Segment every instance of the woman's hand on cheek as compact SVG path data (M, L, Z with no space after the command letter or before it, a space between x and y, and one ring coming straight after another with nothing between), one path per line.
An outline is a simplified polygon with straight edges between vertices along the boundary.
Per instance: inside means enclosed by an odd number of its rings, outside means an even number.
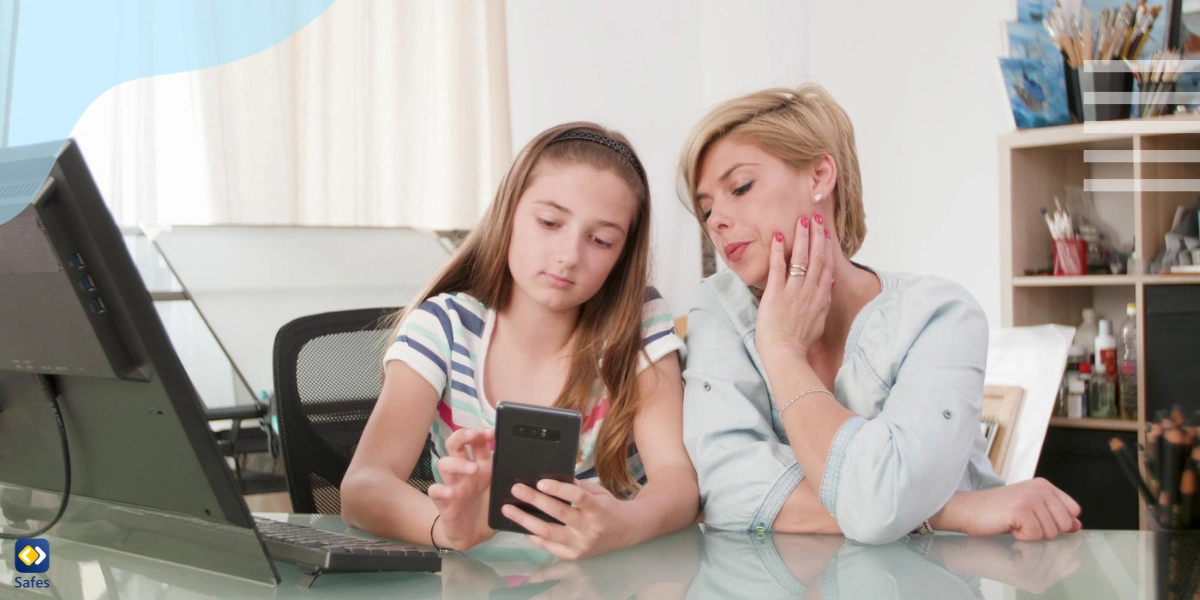
M528 537L536 546L561 559L576 560L593 556L629 546L633 525L629 518L628 506L597 483L577 481L573 484L543 479L538 484L540 491L519 484L513 487L514 496L560 521L563 525L546 522L512 505L505 506L502 510L504 515L532 533Z
M757 319L756 345L761 355L783 351L806 357L808 350L823 332L832 297L833 275L833 253L832 242L818 215L811 219L801 216L796 225L790 258L785 255L784 236L778 232L772 240L768 279L760 304ZM789 270L794 266L807 268L804 275L789 275Z
M449 455L438 460L437 465L443 483L430 485L427 496L433 501L441 516L436 525L442 535L436 538L452 549L465 550L492 537L497 532L486 525L492 468L492 445L494 438L494 429L474 430L462 429L453 433L446 441L446 448Z

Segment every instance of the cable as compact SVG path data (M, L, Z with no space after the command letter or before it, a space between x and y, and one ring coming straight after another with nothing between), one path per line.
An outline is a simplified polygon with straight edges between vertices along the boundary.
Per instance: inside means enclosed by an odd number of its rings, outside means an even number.
M59 508L52 520L42 527L30 533L15 534L0 532L0 539L10 539L33 538L38 537L56 525L65 512L69 501L71 486L71 463L67 435L59 403L59 393L53 377L45 375L36 375L42 389L52 405L60 435L64 465L65 480Z

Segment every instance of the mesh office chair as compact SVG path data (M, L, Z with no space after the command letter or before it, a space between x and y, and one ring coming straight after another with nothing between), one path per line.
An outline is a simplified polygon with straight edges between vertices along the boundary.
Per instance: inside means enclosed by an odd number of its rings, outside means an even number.
M275 404L289 491L294 513L340 514L340 485L382 387L382 352L390 341L389 318L397 309L378 308L331 312L298 318L283 326L277 334L274 347ZM430 442L427 437L425 448L409 480L410 484L424 492L433 482L430 460Z

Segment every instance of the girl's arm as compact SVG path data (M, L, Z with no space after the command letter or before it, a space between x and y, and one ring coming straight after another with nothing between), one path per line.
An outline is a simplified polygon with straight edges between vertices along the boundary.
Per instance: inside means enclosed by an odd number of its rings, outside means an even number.
M439 399L436 392L428 382L402 360L392 360L387 363L384 382L379 399L369 419L341 486L342 516L347 524L378 536L430 545L430 527L439 512L426 495L406 483L424 447Z
M683 443L683 385L678 353L672 352L638 375L638 391L639 409L634 420L634 439L647 476L647 484L629 504L637 526L630 539L630 546L683 528L696 521L699 510L699 493L696 473Z

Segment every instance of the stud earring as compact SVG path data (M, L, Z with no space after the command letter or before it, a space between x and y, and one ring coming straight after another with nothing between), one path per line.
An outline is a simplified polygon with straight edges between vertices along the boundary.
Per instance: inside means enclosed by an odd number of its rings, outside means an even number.
M820 202L824 195L819 193L814 195L813 200L815 202Z

